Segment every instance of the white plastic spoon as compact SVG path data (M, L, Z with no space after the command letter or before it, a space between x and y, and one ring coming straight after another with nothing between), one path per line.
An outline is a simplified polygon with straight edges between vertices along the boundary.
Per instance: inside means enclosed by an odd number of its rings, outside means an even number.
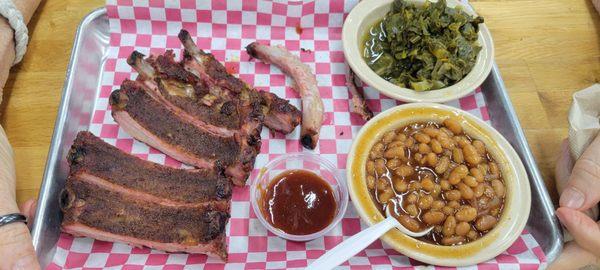
M420 237L425 235L431 231L434 227L431 227L423 231L417 232L412 232L399 223L395 217L391 215L389 204L386 208L386 219L358 233L344 241L320 257L308 266L305 270L325 270L332 269L346 261L361 251L387 232L391 229L395 227L405 234L414 237Z

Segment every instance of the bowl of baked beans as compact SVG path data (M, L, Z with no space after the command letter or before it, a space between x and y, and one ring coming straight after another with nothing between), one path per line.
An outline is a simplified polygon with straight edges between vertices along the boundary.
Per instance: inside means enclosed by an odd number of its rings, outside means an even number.
M415 103L398 106L383 112L368 122L359 132L350 151L347 163L347 180L351 198L361 218L370 225L385 219L386 208L407 229L417 232L434 227L426 236L415 238L408 236L397 230L391 230L382 239L398 251L414 259L431 264L449 266L471 265L491 259L506 250L521 235L529 215L531 196L528 178L522 162L510 144L499 132L482 120L462 110L440 104L426 103Z

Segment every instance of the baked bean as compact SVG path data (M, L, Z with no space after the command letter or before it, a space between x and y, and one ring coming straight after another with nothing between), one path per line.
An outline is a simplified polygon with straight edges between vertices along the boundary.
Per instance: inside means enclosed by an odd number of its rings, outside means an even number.
M428 224L433 225L437 225L443 222L445 217L445 216L442 212L436 211L427 211L422 217L423 221Z
M428 165L432 167L436 165L438 160L437 155L434 153L428 153L426 157L426 158Z
M477 218L477 219L475 223L475 227L481 232L487 231L494 227L497 223L497 219L494 217L490 215L484 215Z
M458 172L452 171L449 176L448 179L449 183L453 185L459 184L462 178L462 177Z
M367 186L369 189L373 189L375 186L375 177L371 175L368 175L366 179Z
M382 177L378 179L377 184L377 190L382 191L388 188L390 183L387 177Z
M455 220L454 216L448 216L445 221L443 227L442 233L446 238L455 234L456 224L456 218Z
M489 184L485 183L484 186L484 195L490 198L494 197L495 196L495 192L491 186Z
M472 144L475 148L480 156L486 154L486 149L484 143L478 140L473 140Z
M479 184L475 178L475 177L468 175L463 178L463 182L468 186L472 188L476 187Z
M402 141L396 141L398 140L394 141L387 145L387 149L391 149L397 147L403 147L403 148L405 147L405 143Z
M382 139L382 142L385 144L387 144L391 142L395 139L396 135L395 131L390 131L386 133L385 133Z
M443 152L443 149L440 143L437 139L432 139L430 143L430 147L431 147L433 153L439 154Z
M423 195L425 196L421 196L418 201L418 207L423 210L425 210L430 209L433 202L433 197L430 195Z
M499 169L496 163L494 162L490 162L489 164L489 168L490 174L495 175L497 175L499 178L500 173Z
M477 182L482 182L484 181L484 177L480 169L476 168L471 168L470 171L471 175L474 177Z
M415 142L414 138L410 137L408 137L405 142L405 145L408 147L412 147L415 143Z
M397 197L401 203L401 214L398 218L404 226L415 231L419 231L426 227L433 226L433 230L425 240L444 245L456 245L474 241L496 226L502 211L502 205L507 192L502 177L499 165L488 152L483 141L471 138L462 128L460 118L450 117L439 123L415 123L384 133L368 152L369 157L366 163L366 184L376 201L385 208L387 202Z
M483 194L485 189L485 185L483 183L479 183L474 189L474 196L477 198L481 197Z
M480 155L477 152L474 146L469 144L470 145L465 145L463 148L464 159L472 166L474 166L480 163L482 159Z
M477 210L474 208L470 206L464 206L456 212L455 216L457 220L462 221L469 222L473 220L477 217Z
M423 156L419 161L419 165L422 166L426 166L427 162L428 158L427 160L427 155Z
M452 157L454 162L459 163L463 163L464 159L463 157L463 153L461 149L459 148L453 148L452 151Z
M387 161L386 166L389 170L393 170L398 167L401 163L400 159L394 158Z
M385 164L385 160L383 159L376 159L375 162L375 170L378 176L385 174L387 171Z
M405 207L405 211L411 216L414 217L418 216L419 212L419 210L415 204L409 204Z
M408 165L402 165L395 169L394 171L396 175L403 177L407 177L413 174L414 172L414 168Z
M431 141L431 137L429 135L422 133L416 133L414 136L415 140L419 142L419 143L423 143L427 144Z
M466 146L471 144L469 140L464 136L455 136L454 138L455 142L460 146L458 147L464 148Z
M400 133L396 135L395 140L395 141L399 141L403 142L406 141L407 137L405 134L401 133Z
M452 118L448 118L443 121L444 126L448 128L453 134L457 135L462 133L462 127L458 121L456 119Z
M467 233L467 237L471 240L476 240L479 236L479 235L475 230L471 230Z
M383 143L379 142L378 141L373 147L371 151L371 158L373 159L381 157L381 153L382 154L385 147Z
M405 197L407 203L412 204L416 203L418 199L418 195L415 194L415 193L411 193L407 195L406 198Z
M399 193L403 193L407 191L408 190L408 186L407 182L400 178L393 178L393 180L394 190Z
M441 146L446 149L450 149L450 148L454 147L454 143L449 137L445 136L441 136L438 138L438 142L439 140Z
M497 197L503 198L505 194L505 189L504 185L500 180L496 179L495 179L491 181L491 183L492 187Z
M384 157L389 159L396 158L405 158L405 152L404 147L399 146L397 147L391 148L385 151L383 155Z
M446 169L447 171L450 164L450 161L448 157L447 156L443 156L445 157L440 158L437 164L434 169L435 172L439 174L446 172Z
M423 129L423 132L432 138L434 138L438 136L440 132L438 129L431 127L427 127Z
M437 184L435 184L433 190L431 191L431 195L436 198L441 194L441 186Z
M440 129L439 129L441 132L442 133L448 137L449 137L449 138L454 136L454 135L448 128L444 127L440 127Z
M444 245L454 245L459 244L467 240L466 239L464 236L452 236L450 237L446 237L442 238L441 243Z
M445 206L442 208L442 212L446 215L453 215L455 213L455 209L449 206Z
M399 217L398 215L398 220L403 226L411 231L415 232L420 231L420 227L421 227L418 221L411 217L407 215L400 215Z
M460 191L462 199L464 199L469 200L473 198L474 194L473 190L467 185L463 183L459 183L458 186L458 190Z
M421 189L421 183L416 181L414 181L409 184L409 190L413 191L417 191Z
M394 196L394 192L390 189L386 189L381 192L380 192L378 197L380 202L385 204L386 203Z
M432 202L431 209L436 210L441 210L445 205L445 203L444 202L440 200L437 200Z
M469 223L462 221L462 222L457 223L455 231L456 235L461 236L465 236L471 229L471 225L470 227Z
M431 151L431 149L428 144L424 143L420 143L418 146L418 152L424 155L430 153Z
M456 190L450 190L445 192L445 197L447 200L454 201L460 200L461 196L461 195L460 191Z
M460 203L457 201L449 201L447 204L448 206L453 208L456 209L460 207Z
M421 181L421 185L423 189L429 192L430 192L434 189L435 185L431 177L426 177Z
M452 188L452 187L448 181L446 180L441 180L440 183L441 189L445 191L451 190Z

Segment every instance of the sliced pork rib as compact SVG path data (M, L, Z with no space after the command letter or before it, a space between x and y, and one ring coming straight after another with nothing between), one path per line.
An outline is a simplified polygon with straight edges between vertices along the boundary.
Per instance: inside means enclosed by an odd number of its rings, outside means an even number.
M222 167L229 178L237 185L244 185L252 169L256 157L260 151L261 142L260 135L263 124L279 132L290 133L300 123L301 113L286 100L280 98L273 94L255 90L227 72L224 66L211 55L197 48L186 31L182 30L179 36L185 46L184 57L181 62L177 62L172 51L167 51L164 55L152 56L145 59L141 53L134 51L127 61L139 74L135 81L126 80L122 85L120 90L114 91L110 100L113 117L131 136L156 148L168 155L184 163L201 168L209 168Z
M183 64L186 70L205 80L209 84L211 89L217 88L224 95L231 95L234 93L241 93L242 98L248 103L257 102L263 105L264 121L265 126L274 131L281 132L286 134L292 132L300 123L302 115L296 107L290 104L288 100L279 97L273 94L251 88L242 81L227 72L224 66L209 53L207 53L198 48L187 31L182 29L178 36L185 48Z
M261 44L257 42L254 42L245 47L249 55L266 63L274 64L295 81L296 89L299 93L302 99L302 118L301 141L303 146L310 149L314 149L318 142L320 130L323 122L324 109L317 84L316 78L309 66L301 62L298 56L291 54L288 50L281 46L269 46Z
M133 81L125 81L119 90L114 91L111 95L110 100L113 118L117 121L124 130L137 139L146 143L172 157L185 163L201 168L214 169L222 166L228 171L230 167L240 171L245 174L237 176L230 175L234 183L243 185L253 166L255 154L248 156L241 152L240 144L235 137L227 137L217 136L206 131L187 121L153 98L140 83Z
M70 170L65 189L61 198L61 206L64 216L61 230L77 236L85 236L107 241L118 241L137 246L146 246L170 252L204 253L226 259L225 226L229 217L231 190L230 182L216 170L187 170L171 168L140 159L125 153L87 132L79 132L68 156Z

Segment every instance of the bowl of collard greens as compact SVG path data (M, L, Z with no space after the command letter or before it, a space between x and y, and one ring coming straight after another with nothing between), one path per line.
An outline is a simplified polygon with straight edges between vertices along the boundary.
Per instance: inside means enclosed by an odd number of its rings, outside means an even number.
M472 9L456 0L384 0L382 1L362 1L350 12L344 24L342 38L345 56L352 70L365 82L387 96L407 102L444 102L457 99L474 91L488 76L493 65L494 50L491 36L481 17L477 16Z

